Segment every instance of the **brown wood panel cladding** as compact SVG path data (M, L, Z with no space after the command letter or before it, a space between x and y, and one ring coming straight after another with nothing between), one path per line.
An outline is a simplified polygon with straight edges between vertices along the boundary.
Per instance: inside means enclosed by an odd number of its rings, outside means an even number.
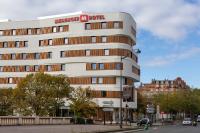
M125 49L109 49L109 56L129 56L127 57L131 58L137 62L138 61L134 58L138 58L129 50ZM85 54L85 50L72 50L70 51L64 51L64 57L73 57L86 56ZM91 49L90 52L90 56L104 56L104 49Z
M91 77L73 77L69 78L70 85L71 84L91 84Z
M91 92L93 97L96 98L120 98L120 91L105 91L106 95L107 96L102 96L102 91L96 91L92 90Z
M26 72L24 68L25 68L25 66L0 66L4 68L3 69L1 72ZM61 64L54 64L49 66L51 66L51 71L62 71L61 68ZM39 67L38 71L42 72L47 71L46 66L47 65L38 65ZM30 71L28 72L35 72L34 67L35 66L28 66L30 67ZM18 67L20 69L17 70L16 68Z
M47 34L52 33L52 27L43 27L45 28L41 28L41 34Z
M8 44L7 48L15 48L16 47L15 44L16 41L7 41ZM25 47L24 43L26 42L22 41L18 41L19 43L19 48L24 47ZM0 48L4 48L3 45L4 42L0 42Z
M16 35L27 35L28 34L28 30L26 29L16 29Z
M79 85L80 83L80 85L85 84L92 84L92 77L70 77L68 78L70 83L71 84L75 84ZM103 84L116 84L116 77L103 77ZM8 77L3 77L5 78L0 78L0 84L7 84L8 82ZM126 78L126 83L127 81L126 85L132 85L133 81L134 80L130 78ZM46 66L45 65L41 65L43 66L40 66L40 71L44 71L46 70ZM24 78L20 77L14 77L11 79L16 79L16 81L19 81ZM22 66L20 66L20 71L24 71L24 67ZM34 68L30 68L30 71L34 70L32 69ZM17 84L17 82L13 82L15 83L11 82L14 84ZM56 66L55 65L55 69L59 69L57 68L56 67L58 66Z
M116 77L106 77L104 78L103 79L103 84L116 84Z
M92 84L91 80L93 79L90 77L71 77L70 79L69 77L70 84ZM116 84L116 77L103 77L103 84Z
M35 59L35 53L27 53L27 55L26 59L23 59L23 58L22 54L24 53L17 53L15 54L16 58L14 59L11 58L11 54L2 54L1 53L2 57L0 60L31 60ZM43 52L41 53L40 54L40 59L48 59L48 52Z
M65 32L69 31L69 25L63 25L63 32Z
M3 32L3 36L8 36L12 35L12 30L4 30Z
M116 70L117 68L117 64L120 64L120 69L118 70L122 70L123 68L123 63L119 62L111 62L107 63L87 63L86 66L86 70ZM96 69L92 69L92 64L96 64L97 68ZM100 69L99 66L100 64L104 64L104 69Z
M137 75L140 75L140 69L139 69L134 66L132 66L132 72Z
M114 35L110 36L107 36L107 42L105 43L123 43L128 44L132 46L133 45L135 45L135 43L130 37L123 35ZM93 43L92 41L92 37L90 36L83 36L79 37L68 37L69 41L67 45L83 44L86 44ZM66 38L53 38L52 41L53 39L53 44L51 45L65 45L64 43L64 39ZM48 40L50 39L45 39L47 40L41 40L42 44L39 46L48 46ZM96 38L96 42L94 43L102 43L102 41L101 36L95 36Z
M37 28L28 28L16 29L16 35L28 35L28 29L32 30L31 31L31 35L37 35L37 29L40 29L40 34L46 34L53 33L52 28L54 27L43 27L39 28L39 27ZM3 36L12 36L12 30L14 29L8 29L6 30L2 30L3 32ZM61 32L65 32L69 31L69 26L67 25L62 25L63 27L63 31ZM58 28L60 26L56 26L58 30ZM59 30L58 32L60 32Z
M91 24L91 29L89 30L103 29L115 29L114 24L115 23L119 23L119 25L118 29L123 29L123 22L121 21L109 21L105 22L107 26L106 28L102 28L102 24L101 26L102 22L89 23Z

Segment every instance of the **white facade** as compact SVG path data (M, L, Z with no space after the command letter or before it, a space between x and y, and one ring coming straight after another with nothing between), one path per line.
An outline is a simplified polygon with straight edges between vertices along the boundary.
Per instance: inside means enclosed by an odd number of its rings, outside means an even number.
M44 65L61 64L65 64L65 69L62 71L54 71L44 72L55 75L63 74L69 77L116 77L116 83L114 84L72 84L72 86L77 87L79 86L86 87L90 86L91 89L95 91L120 91L120 71L122 71L122 75L124 78L128 78L133 81L132 85L140 80L140 75L132 72L132 68L133 66L139 70L140 68L136 60L129 58L122 60L123 66L123 70L109 69L111 70L86 70L86 63L100 63L121 62L121 55L103 56L80 56L68 57L60 58L60 51L82 50L103 49L122 49L131 51L137 58L137 56L133 49L135 43L131 45L124 43L118 42L102 43L93 43L70 45L57 45L41 47L39 45L39 41L41 40L59 38L64 38L88 36L112 36L116 35L120 36L122 35L128 37L134 41L132 42L136 42L135 36L132 32L136 30L136 24L130 14L124 13L91 13L77 12L79 13L45 17L41 17L37 20L23 21L0 21L0 32L3 32L9 29L21 29L38 28L60 26L64 25L68 25L69 28L67 32L60 32L43 34L33 35L0 35L0 45L5 45L2 43L9 41L28 41L28 46L19 48L13 47L12 48L0 46L0 55L15 53L33 53L52 52L52 57L48 59L29 59L25 60L21 59L17 59L12 60L8 59L0 59L0 67L11 66L25 66ZM123 26L122 28L111 28L87 30L85 28L85 23L94 23L97 22L122 22ZM99 15L103 16L103 18L96 20L87 20L83 22L80 20L74 20L70 22L62 22L57 23L56 20L60 19L76 17L78 18L82 15L94 16ZM28 74L33 72L28 71L9 72L11 71L0 71L0 78L5 78L24 77ZM99 98L95 98L95 100L100 107L104 106L103 101L113 101L113 108L119 108L119 98L105 97L101 97ZM137 108L137 97L135 92L134 94L134 102L128 102L129 108L133 109ZM7 87L14 87L17 85L14 83L8 83L2 82L0 84L0 88ZM124 102L123 107L128 103Z

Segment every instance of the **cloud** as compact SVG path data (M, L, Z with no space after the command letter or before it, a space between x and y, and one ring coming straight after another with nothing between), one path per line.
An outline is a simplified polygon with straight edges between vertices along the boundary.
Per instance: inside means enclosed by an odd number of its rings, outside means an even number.
M0 11L0 18L23 19L33 19L40 16L72 12L83 10L83 11L100 12L117 12L119 11L128 12L133 15L137 22L139 28L150 32L154 35L161 38L168 39L177 40L181 39L187 35L192 31L199 25L200 21L200 1L198 0L195 2L189 2L185 0L124 0L13 0L1 0L0 3L1 6Z
M200 54L200 47L194 47L185 51L183 51L179 53L173 53L163 56L156 57L149 61L144 64L145 66L152 67L158 67L168 65L174 63L174 62L182 60L187 59L198 54Z

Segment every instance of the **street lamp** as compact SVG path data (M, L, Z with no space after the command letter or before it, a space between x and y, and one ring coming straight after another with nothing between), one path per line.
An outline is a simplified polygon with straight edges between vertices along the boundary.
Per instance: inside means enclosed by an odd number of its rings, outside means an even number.
M122 128L122 100L123 96L122 85L123 87L122 78L122 68L120 71L120 128ZM121 56L120 58L120 62L122 62L122 60L127 58L129 56Z
M122 104L123 94L122 85L123 87L122 78L122 68L120 71L120 128L122 128ZM121 64L124 58L125 60L128 56L128 55L126 56L121 56L120 59ZM138 54L142 53L141 52L141 50L139 49L132 49Z

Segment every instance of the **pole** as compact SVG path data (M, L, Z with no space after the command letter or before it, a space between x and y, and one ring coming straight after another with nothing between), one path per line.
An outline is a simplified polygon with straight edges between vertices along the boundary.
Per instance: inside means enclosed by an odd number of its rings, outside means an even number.
M122 94L123 96L122 89L122 69L120 69L120 128L122 128ZM122 62L122 57L120 58L121 60L120 61Z
M104 126L105 124L105 110L104 112Z

